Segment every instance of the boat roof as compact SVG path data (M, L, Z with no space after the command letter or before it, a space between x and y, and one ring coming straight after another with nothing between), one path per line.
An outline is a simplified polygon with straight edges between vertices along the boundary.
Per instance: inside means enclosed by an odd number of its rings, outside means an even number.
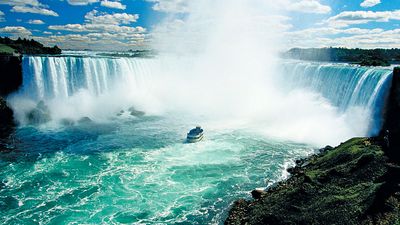
M201 133L203 132L203 128L202 130L200 126L198 126L195 128L190 130L189 133L190 134L198 133L196 134Z

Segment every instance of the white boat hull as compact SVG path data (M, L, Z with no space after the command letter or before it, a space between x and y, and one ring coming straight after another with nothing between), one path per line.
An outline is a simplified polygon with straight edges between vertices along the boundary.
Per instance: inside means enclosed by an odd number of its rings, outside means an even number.
M195 143L200 141L203 140L204 136L202 135L198 137L189 138L191 137L189 137L187 138L187 142L190 143Z

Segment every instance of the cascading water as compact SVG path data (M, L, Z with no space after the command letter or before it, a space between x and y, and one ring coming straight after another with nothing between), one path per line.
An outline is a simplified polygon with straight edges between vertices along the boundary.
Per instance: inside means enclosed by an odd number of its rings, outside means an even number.
M304 88L321 94L324 98L328 99L331 104L337 107L338 111L343 114L352 113L353 108L358 108L368 115L368 129L365 135L373 136L379 133L382 123L382 116L385 102L391 82L392 70L387 68L363 67L340 64L325 64L309 62L300 62L287 62L283 64L283 77L287 90L299 88Z
M23 60L24 72L23 86L11 101L16 109L18 119L23 122L26 112L33 108L38 100L44 100L50 107L54 120L77 119L87 116L91 118L104 120L117 114L120 110L134 106L151 114L159 114L166 111L175 114L191 114L200 112L200 116L218 117L228 123L229 119L237 124L244 118L248 124L250 119L257 118L249 122L259 126L267 136L317 144L334 144L341 140L354 136L376 135L381 127L384 102L391 79L391 69L359 67L342 64L326 64L290 61L281 64L279 76L275 76L281 82L267 83L257 77L250 79L247 74L241 79L231 81L231 74L221 75L224 71L209 71L205 74L197 74L196 68L193 74L184 74L179 70L170 70L178 66L161 57L152 59L136 58L117 58L72 56L49 57L25 56ZM296 91L303 93L316 93L322 100L312 96L298 98ZM294 110L299 114L283 117L281 112ZM331 129L318 140L314 134L327 129ZM293 132L300 127L305 128L310 127L309 131ZM327 118L314 118L319 114L327 114ZM314 108L309 111L299 110L300 104L304 108ZM319 104L330 106L321 110ZM221 86L227 81L231 82L229 86ZM182 70L189 71L192 66L188 63L189 67ZM303 124L298 121L310 121ZM271 87L277 90L270 91ZM336 119L340 122L331 122ZM27 104L28 99L32 104Z
M78 119L84 117L89 117L95 120L103 120L115 114L121 110L134 106L142 107L150 102L149 95L151 84L152 68L155 68L154 64L154 60L142 58L125 58L74 56L46 57L35 56L23 56L23 84L19 91L10 98L16 113L17 119L24 124L26 119L26 114L35 107L37 101L43 101L49 106L52 115L53 121L65 119ZM151 112L151 107L147 107L147 109Z
M43 100L57 98L67 98L72 96L82 89L87 90L93 95L97 96L105 93L109 91L110 87L122 83L130 83L132 89L138 90L146 87L146 83L151 74L149 70L152 68L150 59L128 58L122 58L78 57L74 56L70 57L49 57L25 56L23 59L23 87L19 94L37 100Z
M288 65L278 63L274 56L280 45L278 40L284 40L287 18L276 9L281 2L260 0L233 0L228 1L213 0L187 1L182 8L188 15L172 15L153 29L151 35L161 55L154 59L99 57L94 53L80 52L81 56L42 57L25 55L23 88L8 99L22 125L17 128L9 144L14 149L10 151L0 151L0 224L222 224L232 202L240 198L250 198L249 192L257 187L265 187L287 176L286 168L294 164L294 159L304 157L314 152L317 146L333 145L352 137L365 135L374 129L369 120L375 120L388 89L390 73L344 65L330 66L299 63ZM58 126L24 126L24 117L41 99L49 106L53 122L65 118L79 121ZM205 138L201 143L184 144L186 132L196 124L204 126ZM146 112L146 116L117 115L132 106ZM80 117L89 116L93 121L79 122ZM283 82L277 83L275 78L284 78Z
M287 176L286 168L293 164L293 159L306 156L314 151L314 145L299 144L291 141L317 142L317 146L336 143L350 137L374 132L380 125L379 115L391 80L391 71L387 69L376 69L334 64L321 64L305 62L286 62L282 64L281 82L275 82L281 93L269 97L263 92L250 92L256 79L246 84L247 74L239 84L229 83L238 88L249 88L249 95L234 88L216 92L229 76L219 79L211 73L218 89L206 86L209 82L202 77L189 83L188 77L175 76L175 66L158 59L79 57L41 57L25 56L24 61L24 81L22 89L9 99L17 113L26 103L44 100L51 110L53 119L89 116L95 120L96 116L111 117L106 123L80 123L50 130L29 126L22 126L16 131L13 144L18 151L12 153L0 152L0 223L5 224L25 223L64 224L78 222L89 224L222 224L231 203L238 198L247 197L250 190L269 185ZM186 108L199 104L206 110L224 111L224 116L234 113L227 109L237 109L241 118L249 116L259 127L269 129L267 134L277 134L285 140L267 138L250 127L222 126L202 120L201 125L205 126L205 141L193 145L183 143L186 131L199 121L199 117L177 111L173 113L139 118L114 116L119 109L135 105L146 111L160 102L173 108L180 104ZM265 101L254 101L259 108L247 107L244 103L254 98ZM256 109L262 110L257 114L245 114ZM182 94L187 95L190 101L181 100ZM367 119L352 123L358 116ZM224 101L233 100L233 106ZM213 97L223 100L214 102ZM200 90L192 84L199 84Z

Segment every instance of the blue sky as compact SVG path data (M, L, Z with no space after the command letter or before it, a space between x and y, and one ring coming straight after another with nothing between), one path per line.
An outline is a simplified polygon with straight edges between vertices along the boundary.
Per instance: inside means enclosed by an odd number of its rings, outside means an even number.
M195 0L0 0L0 36L34 38L48 45L56 44L65 49L108 49L123 50L146 47L151 41L153 29L163 18L171 16L180 20L184 23L184 18L189 12L190 3ZM284 32L287 39L287 46L310 47L335 46L370 48L382 47L386 48L400 47L400 0L279 0L277 4L286 19L280 22L285 28ZM229 0L225 0L228 5Z

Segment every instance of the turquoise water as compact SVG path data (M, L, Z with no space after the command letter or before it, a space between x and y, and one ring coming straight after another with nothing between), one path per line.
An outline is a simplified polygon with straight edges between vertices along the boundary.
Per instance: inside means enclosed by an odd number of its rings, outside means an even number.
M231 203L240 197L249 198L249 191L258 187L264 187L284 177L284 169L296 158L303 157L313 152L313 148L306 145L273 141L244 130L229 130L205 127L207 140L194 144L183 144L186 132L191 128L183 119L167 117L153 117L116 119L110 122L101 124L91 123L60 128L42 127L22 127L17 130L8 144L11 150L0 152L0 224L222 224Z
M373 134L380 129L384 102L391 79L391 71L384 68L372 68L335 64L325 64L306 62L287 62L282 65L282 75L278 83L285 95L269 92L245 92L257 87L260 80L256 77L249 83L235 82L221 93L219 84L225 84L225 79L202 78L193 84L180 74L169 82L171 74L159 69L165 67L164 61L155 59L88 57L47 57L25 56L23 62L23 87L7 99L15 111L15 116L21 125L6 143L7 149L0 152L0 224L222 224L232 203L239 198L250 198L249 192L256 188L263 188L287 176L286 168L293 164L294 159L306 156L314 152L314 146L267 138L271 136L308 143L326 143L332 139L336 143L350 137ZM41 99L49 106L52 121L36 127L30 126L26 115ZM198 123L204 126L206 140L195 144L184 144L185 134ZM151 116L137 118L127 115L127 109L133 106ZM76 121L87 116L96 122L64 126L63 121ZM122 109L126 110L122 116L114 116ZM301 94L317 94L312 98Z

